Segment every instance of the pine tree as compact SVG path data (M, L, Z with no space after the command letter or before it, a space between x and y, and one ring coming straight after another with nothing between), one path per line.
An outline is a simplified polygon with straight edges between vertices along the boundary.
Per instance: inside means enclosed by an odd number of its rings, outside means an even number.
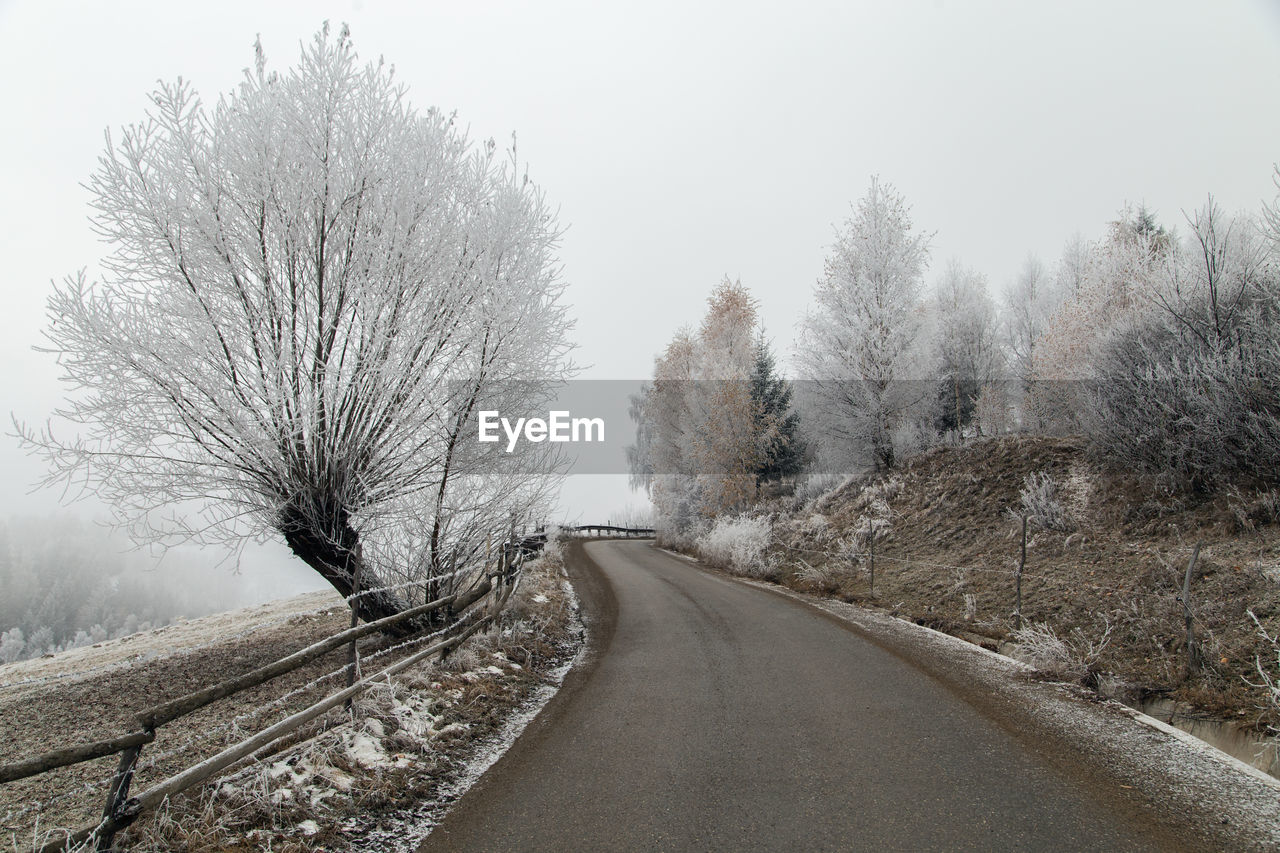
M761 446L755 472L758 485L797 475L804 466L805 447L798 434L799 416L792 408L792 387L790 382L777 375L775 358L762 332L756 337L755 358L750 387L756 423L754 433L760 438Z

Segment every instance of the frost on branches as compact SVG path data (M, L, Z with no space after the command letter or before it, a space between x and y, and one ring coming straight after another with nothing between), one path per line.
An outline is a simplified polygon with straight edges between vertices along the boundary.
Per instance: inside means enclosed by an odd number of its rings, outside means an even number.
M759 328L756 302L739 282L725 280L708 299L708 310L697 332L682 330L655 360L654 380L633 402L632 413L637 423L637 444L628 451L634 484L646 486L655 509L655 525L663 538L681 538L722 513L742 510L756 501L761 484L797 473L801 464L796 415L790 409L790 386L774 374L774 362Z
M999 337L995 304L989 295L985 276L952 260L937 284L931 301L933 353L938 378L935 425L939 433L951 432L961 437L970 430L982 435L984 424L978 416L977 403L984 390L989 394L1000 392L999 381L1004 378L1005 356Z
M868 462L878 468L891 468L895 461L895 436L928 389L925 384L905 380L922 378L917 341L921 317L922 276L928 260L930 235L914 232L907 204L892 186L873 178L866 196L860 200L838 236L814 293L816 305L803 319L796 354L799 371L813 397L805 411L814 411L823 455L837 467L855 470Z
M111 247L100 282L75 275L56 288L49 304L48 350L56 353L74 393L58 416L80 434L71 440L23 427L24 442L49 457L53 479L97 493L112 501L133 533L163 543L184 539L238 541L273 532L344 595L359 569L362 587L445 576L483 556L486 536L500 533L546 498L550 480L487 464L492 447L474 442L474 415L491 393L503 395L502 405L539 405L546 388L567 377L567 321L555 252L560 232L540 190L491 142L476 148L439 111L416 112L383 63L360 65L345 28L334 40L325 26L290 71L269 73L261 51L238 89L208 108L185 81L159 87L145 120L109 143L91 183L95 228ZM391 590L358 599L364 619L386 615L412 603L408 590ZM413 595L446 593L439 582Z

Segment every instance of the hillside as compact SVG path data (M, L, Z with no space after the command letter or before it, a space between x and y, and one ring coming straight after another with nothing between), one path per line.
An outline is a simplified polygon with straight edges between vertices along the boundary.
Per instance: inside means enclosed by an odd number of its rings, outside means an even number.
M765 574L791 587L876 607L993 648L1031 658L1041 669L1080 680L1134 704L1164 697L1184 703L1197 713L1236 720L1259 731L1280 721L1266 691L1249 683L1258 681L1257 660L1274 665L1276 652L1259 634L1248 613L1251 609L1274 636L1280 628L1280 495L1237 491L1211 498L1164 493L1125 474L1106 471L1090 461L1077 439L1015 437L935 449L914 457L893 474L860 478L810 502L777 502ZM1015 577L1020 548L1020 523L1010 513L1022 509L1021 492L1032 474L1051 477L1064 518L1056 531L1031 524L1022 587L1024 621L1038 630L1014 637ZM1188 674L1184 614L1179 600L1186 567L1196 543L1202 544L1191 585L1191 607L1201 661ZM873 591L864 547L868 523L876 530ZM851 562L850 548L862 555Z
M133 850L363 849L359 839L399 809L418 808L460 777L516 711L532 700L576 650L573 602L556 562L547 558L531 563L496 629L476 635L446 660L422 663L358 697L351 714L337 708L206 786L181 795L158 814L147 814L129 830L127 842ZM350 617L344 602L333 592L318 592L256 607L214 615L86 647L0 667L0 715L6 722L0 764L59 748L131 731L137 711L262 665L346 628ZM288 716L342 686L345 646L296 671L217 702L163 727L142 754L133 790L141 790ZM58 829L79 827L99 812L117 759L110 756L4 785L0 790L0 817L6 846L21 849L58 837ZM418 645L374 634L359 643L366 675L413 652Z

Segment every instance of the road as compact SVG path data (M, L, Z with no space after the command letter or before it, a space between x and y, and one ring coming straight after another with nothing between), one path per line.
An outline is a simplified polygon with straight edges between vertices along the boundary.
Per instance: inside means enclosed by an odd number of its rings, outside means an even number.
M1153 819L1105 796L1093 777L1048 754L1023 733L826 614L794 601L699 568L643 542L603 541L587 544L570 563L588 622L592 652L530 728L427 838L421 851L790 850L1178 850L1181 843Z

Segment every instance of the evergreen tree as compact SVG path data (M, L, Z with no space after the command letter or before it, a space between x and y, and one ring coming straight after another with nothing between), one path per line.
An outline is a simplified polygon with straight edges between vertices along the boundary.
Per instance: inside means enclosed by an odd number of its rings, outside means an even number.
M792 408L792 388L790 382L777 375L775 358L762 332L757 336L754 365L751 380L751 396L756 423L754 433L760 437L761 445L755 472L757 485L797 475L803 468L805 448L798 435L799 415Z

